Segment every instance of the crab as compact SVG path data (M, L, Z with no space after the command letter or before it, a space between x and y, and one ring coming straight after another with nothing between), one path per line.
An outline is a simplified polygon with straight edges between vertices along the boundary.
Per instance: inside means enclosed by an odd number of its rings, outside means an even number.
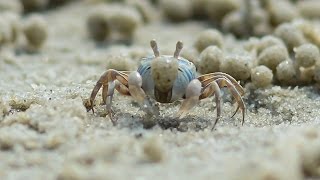
M94 113L93 104L96 95L102 86L102 96L103 102L106 106L106 110L113 123L115 122L113 117L114 113L111 107L115 89L121 94L130 96L139 104L141 108L146 114L159 115L159 111L152 102L152 99L160 103L171 103L175 101L183 99L181 106L176 117L180 119L186 116L189 111L202 99L214 96L217 111L217 115L212 127L213 130L221 116L221 88L226 87L230 92L238 105L231 118L237 113L239 109L242 111L242 126L244 122L246 108L242 97L244 94L244 89L231 75L221 72L217 72L201 75L197 77L196 67L192 62L179 56L183 46L182 42L178 41L176 45L176 49L173 56L167 55L160 55L156 40L151 40L150 44L153 51L154 55L150 57L142 58L141 63L137 71L118 71L114 69L109 69L104 73L100 77L93 89L90 96L87 108L88 111L92 110Z

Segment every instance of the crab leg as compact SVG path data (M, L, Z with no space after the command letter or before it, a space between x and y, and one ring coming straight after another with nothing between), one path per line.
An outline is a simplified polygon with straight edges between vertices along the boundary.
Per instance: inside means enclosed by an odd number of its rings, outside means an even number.
M202 93L200 97L200 99L204 97L207 97L212 95L213 93L215 96L215 100L217 111L217 116L213 125L212 130L214 129L214 128L221 116L221 102L222 104L221 92L220 88L216 81L212 81L212 82L208 84L203 88Z
M128 87L122 84L117 81L115 83L115 88L119 93L123 95L130 96L130 93Z
M201 82L197 79L193 79L188 85L186 89L186 99L183 101L181 106L177 114L177 115L180 119L184 117L188 112L191 109L199 102L199 97L201 94Z
M233 118L240 108L240 106L238 105L235 111L231 117L232 118Z
M113 96L115 87L115 83L114 81L110 81L109 83L108 81L108 85L103 85L102 90L102 94L103 104L107 105L106 106L106 110L109 116L112 121L113 122L114 122L113 119L113 115L114 113L112 109L111 110Z
M107 111L110 118L113 122L113 112L111 108L113 93L114 95L114 90L116 86L114 81L116 80L120 82L123 86L128 86L128 79L127 75L119 71L113 69L109 69L100 77L92 91L90 96L89 103L90 103L88 109L87 107L87 111L88 111L92 110L94 113L93 104L94 100L97 94L101 87L102 87L102 96L103 102L106 106L106 111Z
M146 114L151 115L159 115L159 111L152 105L152 103L149 98L141 87L142 87L142 78L140 74L136 71L134 71L130 73L128 77L128 87L131 96L132 96L134 100L138 102L141 108Z
M219 78L225 78L232 82L232 83L240 94L242 95L244 94L244 90L243 89L239 84L233 77L228 74L221 72L213 72L215 73L211 73L200 76L198 78L201 82L203 86L207 86L206 85L214 80L218 79Z
M229 81L227 79L221 78L216 80L214 80L218 83L219 87L227 87L230 92L235 99L237 101L238 105L236 112L234 114L239 110L237 109L241 109L242 113L242 125L244 124L244 120L246 108L242 98L241 96L234 85L235 84L233 84Z
M235 111L231 117L233 117L238 111L240 108L242 111L243 117L242 122L242 126L244 122L244 117L246 108L243 101L241 97L244 93L244 91L240 84L238 84L236 80L231 76L225 73L220 72L216 72L214 73L207 74L199 77L198 78L201 82L204 87L208 86L212 81L216 81L218 83L219 87L227 87L238 104L236 111ZM200 99L206 98L207 97L211 95L208 91L210 91L208 89L204 89L204 91L200 97Z

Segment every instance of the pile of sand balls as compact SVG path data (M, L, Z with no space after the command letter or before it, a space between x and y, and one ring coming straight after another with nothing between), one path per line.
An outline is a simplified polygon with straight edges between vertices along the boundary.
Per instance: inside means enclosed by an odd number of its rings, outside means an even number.
M169 19L173 21L181 21L190 19L192 16L192 2L189 0L178 0L180 1L172 0L162 0L160 3L160 5L162 9L165 16Z
M23 11L23 7L19 0L12 0L8 1L0 1L0 12L13 12L19 14Z
M251 35L262 36L272 33L274 28L283 23L288 23L297 18L310 18L315 19L320 17L320 1L315 0L301 1L280 0L282 1L274 0L255 1L249 0L178 0L180 1L172 0L162 0L159 4L159 8L166 19L176 22L177 21L186 21L192 19L203 19L209 21L210 23L222 28L225 30L230 32L239 37L247 37Z
M230 32L239 37L243 36L247 36L254 35L261 36L270 33L272 28L269 22L270 22L270 18L267 10L262 7L260 3L260 1L255 1L245 0L245 1L241 7L227 14L222 20L222 28L227 31Z
M87 27L90 37L96 41L101 41L117 39L118 40L130 41L133 37L134 33L136 29L143 21L143 19L148 19L147 17L143 17L135 7L124 4L99 4L96 8L92 10L87 19Z
M314 40L305 37L305 33L301 29L301 23L292 22L280 24L275 30L274 35L267 35L252 41L249 48L239 45L238 50L234 52L230 51L230 45L223 43L225 38L217 29L208 29L200 33L194 40L194 46L200 54L195 63L199 73L204 74L221 71L229 74L238 80L246 82L250 79L254 87L261 88L267 87L272 84L287 85L293 86L296 85L307 85L315 82L320 83L320 55L318 46L312 43Z
M285 43L288 48L289 51L292 51L294 47L296 47L305 43L306 41L302 32L297 28L293 25L289 23L283 23L276 28L274 34L278 37Z
M73 1L71 0L20 0L21 3L23 7L24 12L26 13L30 12L43 10L48 8L58 6L56 5L61 5L68 2Z
M18 47L23 44L26 50L39 50L45 43L47 39L48 33L48 26L44 17L40 14L31 14L25 17L27 18L22 18L22 7L19 1L0 1L0 11L1 9L0 16L0 46L13 46Z
M65 3L73 1L74 0L7 0L3 0L1 1L0 2L0 12L7 11L12 11L20 14L21 13L28 13L37 11L41 11L49 8L54 7L65 4Z
M187 0L182 0L178 1L174 0L161 0L159 6L163 13L165 17L170 20L175 21L182 21L187 20L191 18L209 18L213 22L220 22L226 14L240 7L241 1L239 0L191 0L193 1Z
M267 87L272 84L285 85L297 85L308 84L320 81L320 72L319 53L320 39L318 35L320 30L310 21L296 18L307 17L315 18L320 16L312 6L320 5L318 1L301 1L297 2L286 0L279 2L275 0L263 1L239 0L184 0L178 1L172 0L150 1L127 1L125 0L120 3L105 3L90 13L87 22L87 28L91 38L98 42L116 39L120 37L125 40L132 40L136 28L143 23L150 22L152 13L146 9L158 8L164 17L164 21L168 20L176 22L189 20L193 18L205 20L216 26L206 29L195 36L192 48L184 49L180 55L191 61L196 65L199 73L203 74L221 71L229 74L238 80L245 82L251 81L254 87L261 88ZM246 42L248 47L236 40L233 47L230 47L230 36L226 44L226 36L220 31L227 31L232 33L232 37L243 37L258 36ZM235 47L238 49L234 52Z
M307 85L315 82L320 83L320 55L319 51L320 43L320 29L312 21L298 18L309 18L314 19L320 17L320 1L313 0L296 2L287 0L278 1L274 0L255 1L249 0L163 0L159 1L139 0L124 0L120 1L106 0L91 0L93 7L89 11L86 21L86 27L90 38L97 42L133 42L135 30L142 25L153 21L157 15L161 15L165 18L158 20L178 22L190 20L191 18L205 20L214 25L196 35L192 46L182 50L181 55L195 64L199 73L204 74L221 71L226 73L243 82L251 82L257 88L267 87L272 84L287 85ZM0 45L14 43L18 38L19 34L23 35L28 48L39 50L45 43L48 36L48 26L44 18L40 14L31 15L21 20L21 12L28 12L47 8L52 5L67 2L62 0L14 0L7 3L0 2L0 10L4 10L0 15L0 39ZM111 57L107 67L125 70L133 70L137 67L126 56ZM236 37L249 37L253 35L258 36L242 43ZM220 31L227 31L232 33L231 37L235 39L233 46L229 36Z
M204 50L206 48L211 45L214 45L220 48L222 48L223 44L223 40L222 33L215 29L209 29L204 31L199 33L199 34L196 38L194 45L196 49L200 52Z

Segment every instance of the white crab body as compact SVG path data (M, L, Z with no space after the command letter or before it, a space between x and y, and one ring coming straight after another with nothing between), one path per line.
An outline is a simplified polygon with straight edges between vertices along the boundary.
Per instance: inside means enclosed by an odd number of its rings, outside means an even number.
M102 86L102 97L103 101L106 106L106 110L113 123L115 123L111 107L114 90L116 90L121 94L131 96L140 106L143 111L147 114L159 116L159 109L154 106L153 99L161 103L169 103L183 98L182 103L176 117L182 118L186 116L190 109L197 105L200 100L208 97L213 96L216 104L217 116L212 128L213 130L221 115L221 95L220 88L227 87L230 92L236 101L238 105L237 109L232 116L233 117L239 109L242 111L242 124L244 123L244 119L246 107L242 98L244 91L243 87L231 76L222 72L216 72L202 75L197 77L196 67L193 63L179 56L183 45L181 41L177 42L175 51L173 56L165 55L160 55L156 41L152 40L150 44L155 56L143 58L137 71L119 71L110 69L103 73L97 82L91 93L87 109L93 111L93 103L96 96Z
M172 95L169 101L163 103L169 103L181 99L185 96L186 90L186 88L191 81L196 78L196 68L194 64L186 59L180 57L176 60L178 60L178 73L172 87ZM151 70L152 72L151 63L155 57L153 56L151 57L143 58L139 67L137 71L141 76L142 78L142 88L148 96L149 96L154 99L158 100L156 96L155 95L155 82L152 75ZM173 56L162 56L166 58L170 58ZM163 70L163 73L166 73L166 70Z

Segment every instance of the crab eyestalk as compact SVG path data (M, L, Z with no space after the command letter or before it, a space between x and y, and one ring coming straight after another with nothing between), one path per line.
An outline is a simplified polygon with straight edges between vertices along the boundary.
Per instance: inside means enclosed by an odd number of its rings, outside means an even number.
M150 45L154 53L155 57L159 57L160 55L157 44L155 40L151 40L150 43Z
M183 47L183 43L180 41L178 41L176 45L176 49L174 53L174 58L177 58L177 60Z

